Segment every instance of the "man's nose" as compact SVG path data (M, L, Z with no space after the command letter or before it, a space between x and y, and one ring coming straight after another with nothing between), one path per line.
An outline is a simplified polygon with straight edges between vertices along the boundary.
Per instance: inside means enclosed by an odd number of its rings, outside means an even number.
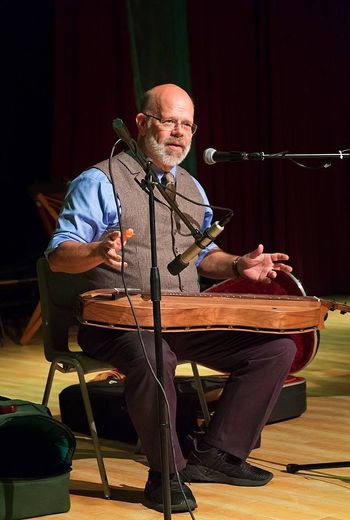
M173 135L182 136L184 133L184 131L181 123L177 121L172 130L171 134Z

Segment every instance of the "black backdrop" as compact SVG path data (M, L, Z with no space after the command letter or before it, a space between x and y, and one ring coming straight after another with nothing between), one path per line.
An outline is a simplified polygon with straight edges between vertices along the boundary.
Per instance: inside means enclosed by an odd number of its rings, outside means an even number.
M33 183L45 182L50 179L51 174L53 85L53 3L45 0L36 0L32 2L1 0L0 5L1 99L1 179L0 202L1 248L0 262L1 278L12 278L25 273L33 274L35 260L41 252L46 240L42 224L27 188Z
M197 157L197 176L204 185L213 204L232 207L236 213L218 242L226 248L238 253L250 250L262 241L268 249L279 249L289 253L297 276L301 279L308 292L313 294L350 293L350 277L347 261L350 255L349 226L350 160L335 160L330 168L306 169L281 159L209 166L204 164L201 155L206 147L227 150L262 151L269 153L287 150L291 153L333 152L350 147L350 40L350 3L346 0L253 1L249 0L211 2L186 2L191 79L199 130L195 138ZM114 116L123 117L132 132L135 101L127 24L126 1L17 1L1 1L1 44L4 72L1 205L2 245L1 267L10 269L24 262L33 265L33 260L41 253L47 239L33 203L27 191L29 184L74 177L83 168L107 156L115 139L110 124ZM159 27L159 34L167 30Z

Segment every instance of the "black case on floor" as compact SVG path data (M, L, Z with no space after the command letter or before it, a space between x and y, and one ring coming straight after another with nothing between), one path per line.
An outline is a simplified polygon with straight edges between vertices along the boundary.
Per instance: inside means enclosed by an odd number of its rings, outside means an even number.
M131 443L136 443L138 437L129 416L124 395L124 381L112 378L102 381L94 381L87 384L98 435L102 438ZM199 404L193 381L189 378L181 378L181 384L177 386L178 396L177 433L179 437L180 443L184 442L187 435L198 427ZM86 434L90 434L79 385L75 384L63 389L59 395L59 403L62 422L69 426L73 431ZM206 382L212 388L222 387L222 381L216 382Z
M98 435L102 438L131 443L136 443L137 435L129 416L124 396L124 382L120 380L110 378L104 381L97 381L88 383L88 387ZM201 413L193 377L179 377L175 378L178 396L177 419L177 431L181 445L186 444L186 438L189 433L198 430ZM290 377L284 386L268 422L272 423L300 416L306 409L306 384L304 378ZM59 394L59 402L62 421L75 432L89 434L89 430L79 385L75 384L66 388ZM214 392L224 386L224 377L201 377L205 393ZM215 401L209 403L209 409L215 412Z
M91 382L87 384L88 389L97 431L99 436L106 439L112 439L132 443L137 441L137 435L128 414L124 396L124 381L112 378L106 379L108 380ZM73 431L86 434L90 433L82 398L79 383L65 388L59 395L59 403L62 422L69 426Z

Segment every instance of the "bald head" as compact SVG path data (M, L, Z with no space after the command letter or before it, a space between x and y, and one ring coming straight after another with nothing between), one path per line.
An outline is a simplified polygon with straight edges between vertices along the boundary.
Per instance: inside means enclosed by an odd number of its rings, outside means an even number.
M192 114L194 111L194 105L192 100L188 93L183 89L174 84L161 84L163 85L158 85L147 91L144 95L141 106L141 112L145 112L149 111L153 113L159 113L162 106L166 107L170 104L168 103L181 105L182 104L192 108Z

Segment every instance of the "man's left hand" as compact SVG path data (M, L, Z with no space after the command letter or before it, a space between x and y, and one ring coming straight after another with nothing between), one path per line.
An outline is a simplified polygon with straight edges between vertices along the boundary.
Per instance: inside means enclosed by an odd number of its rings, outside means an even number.
M264 246L261 243L255 250L240 257L237 263L237 267L239 274L243 277L252 281L256 281L264 283L270 283L277 275L277 271L282 271L288 273L292 271L292 267L282 262L288 260L289 256L283 253L264 253Z

